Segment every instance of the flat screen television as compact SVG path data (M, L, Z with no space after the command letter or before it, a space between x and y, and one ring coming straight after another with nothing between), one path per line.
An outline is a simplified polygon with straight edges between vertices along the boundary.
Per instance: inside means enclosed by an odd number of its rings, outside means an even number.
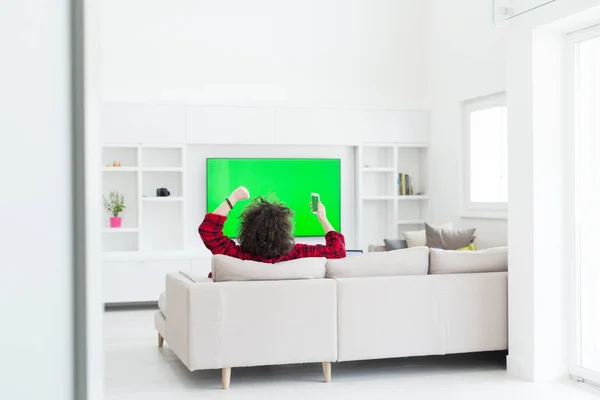
M299 237L323 236L324 232L315 214L310 211L311 193L318 193L326 208L329 221L338 232L341 228L341 180L340 159L276 158L207 158L206 172L207 194L206 200L207 212L213 212L234 189L240 186L246 186L249 190L252 199L260 196L283 203L292 209L294 214L294 236ZM224 227L224 234L236 239L239 225L239 216L249 201L241 201L231 211Z

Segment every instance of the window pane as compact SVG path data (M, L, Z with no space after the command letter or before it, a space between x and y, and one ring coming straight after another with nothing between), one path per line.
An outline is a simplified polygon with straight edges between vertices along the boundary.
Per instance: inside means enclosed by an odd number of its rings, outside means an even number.
M470 202L508 202L507 187L507 111L506 106L501 107L494 107L476 111L470 113Z
M580 324L581 338L581 367L600 373L600 264L597 250L600 237L598 229L600 222L600 74L600 38L580 43L580 50L578 96L579 100L577 113L579 150L577 159L578 167L578 200L577 204L579 215L580 237L579 258L581 319Z

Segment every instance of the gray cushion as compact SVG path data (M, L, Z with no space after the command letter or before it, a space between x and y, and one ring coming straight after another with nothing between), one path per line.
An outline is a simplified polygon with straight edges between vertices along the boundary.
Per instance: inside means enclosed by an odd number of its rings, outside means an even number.
M370 244L368 247L368 252L383 252L387 251L385 245L376 245Z
M327 270L327 277L332 278L366 277L381 276L425 275L428 273L429 259L429 250L426 246L418 247L391 251L367 253L363 255L342 259L336 259L328 260L326 268Z
M387 251L391 251L396 250L408 248L407 243L407 241L403 239L384 239L384 241L385 247Z
M452 229L438 228L425 223L426 239L426 246L432 248L440 248L446 250L456 250L467 246L474 241L475 228L465 229Z
M215 282L234 281L256 281L279 280L316 279L324 278L326 258L304 258L272 264L243 260L223 255L215 255L212 259L212 267L213 279Z

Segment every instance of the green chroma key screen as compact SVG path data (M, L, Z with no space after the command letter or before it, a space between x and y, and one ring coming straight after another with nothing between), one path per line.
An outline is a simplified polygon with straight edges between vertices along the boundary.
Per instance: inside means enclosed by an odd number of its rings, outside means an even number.
M337 231L340 231L341 207L340 159L289 159L209 158L207 162L207 212L214 211L236 187L245 186L250 191L251 200L259 196L284 203L294 211L294 236L299 237L322 236L324 232L315 214L310 210L311 193L318 193L322 202L326 208L329 221ZM233 238L237 237L239 222L239 216L250 200L238 202L230 213L224 228L224 234Z

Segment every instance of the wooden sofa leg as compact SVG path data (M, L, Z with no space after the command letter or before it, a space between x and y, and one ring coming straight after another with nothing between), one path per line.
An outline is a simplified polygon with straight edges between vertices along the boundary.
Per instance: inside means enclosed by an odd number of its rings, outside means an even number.
M231 368L222 368L222 388L225 389L229 389L230 385L231 373Z
M161 348L163 347L164 343L164 339L160 333L158 333L158 347Z
M323 362L322 364L325 381L326 383L330 383L331 381L331 362Z

